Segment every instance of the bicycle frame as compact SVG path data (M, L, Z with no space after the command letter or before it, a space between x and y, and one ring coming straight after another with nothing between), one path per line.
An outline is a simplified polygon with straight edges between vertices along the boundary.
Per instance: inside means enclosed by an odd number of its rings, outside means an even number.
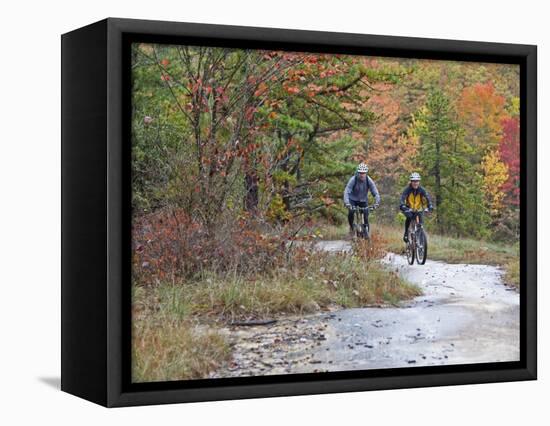
M417 230L419 225L422 226L421 217L423 216L424 212L424 210L412 210L413 216L414 225L414 229L415 231Z
M364 221L364 211L373 211L374 207L370 206L364 207L356 206L352 206L350 210L354 211L355 216L355 220L354 225L357 236L368 239L370 238L370 225Z
M411 213L413 213L413 217L407 231L408 235L408 241L406 246L407 258L410 265L414 264L415 256L418 264L424 264L426 260L427 250L427 244L425 230L424 232L421 219L426 210L416 210L410 209ZM421 232L421 243L418 245L417 237ZM422 255L422 259L420 259L420 252Z

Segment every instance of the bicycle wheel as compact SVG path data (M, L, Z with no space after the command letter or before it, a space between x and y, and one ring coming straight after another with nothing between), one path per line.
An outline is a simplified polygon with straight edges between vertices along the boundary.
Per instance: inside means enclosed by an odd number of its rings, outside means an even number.
M422 228L417 231L416 246L416 259L418 264L423 265L425 264L427 258L427 254L428 246L427 237L425 232Z
M406 254L407 260L409 265L413 265L415 258L415 252L413 239L412 232L409 236L409 240L406 244Z
M365 239L370 241L370 231L369 226L365 224L364 227L364 237Z
M363 221L362 214L358 208L356 211L356 224L357 222L356 234L358 238L364 238L364 225Z

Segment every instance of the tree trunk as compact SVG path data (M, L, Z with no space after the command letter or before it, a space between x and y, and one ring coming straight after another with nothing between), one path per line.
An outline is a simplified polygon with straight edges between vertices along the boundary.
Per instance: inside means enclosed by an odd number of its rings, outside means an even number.
M255 212L257 209L259 201L258 193L258 178L254 171L248 171L245 175L245 188L246 192L245 199L245 210L248 212Z

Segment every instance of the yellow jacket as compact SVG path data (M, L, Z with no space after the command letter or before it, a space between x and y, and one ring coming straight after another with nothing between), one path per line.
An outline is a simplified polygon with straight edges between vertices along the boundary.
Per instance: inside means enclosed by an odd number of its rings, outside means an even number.
M420 210L426 208L433 208L431 198L427 192L423 187L419 186L416 190L411 187L413 186L408 185L403 192L401 196L400 203L400 208L402 209L406 207L416 210Z

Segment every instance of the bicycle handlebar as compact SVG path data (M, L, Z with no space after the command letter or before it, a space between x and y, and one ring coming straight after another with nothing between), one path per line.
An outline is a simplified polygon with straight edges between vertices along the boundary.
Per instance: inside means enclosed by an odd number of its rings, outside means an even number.
M409 208L408 210L413 213L429 213L430 211L431 210L427 208L419 210L415 209L413 209Z
M376 209L374 206L361 207L359 206L350 206L349 209L350 210L354 211L357 210L361 211L368 210L372 211Z

